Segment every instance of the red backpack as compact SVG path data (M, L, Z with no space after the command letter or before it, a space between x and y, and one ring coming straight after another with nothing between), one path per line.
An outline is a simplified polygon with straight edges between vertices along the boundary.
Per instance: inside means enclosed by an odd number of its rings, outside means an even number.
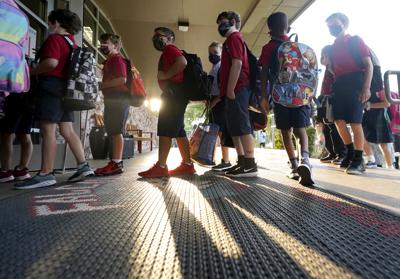
M146 93L143 79L142 79L140 74L136 67L132 64L130 60L126 59L127 69L127 86L129 90L130 94L130 105L136 107L140 107L143 103L146 97Z

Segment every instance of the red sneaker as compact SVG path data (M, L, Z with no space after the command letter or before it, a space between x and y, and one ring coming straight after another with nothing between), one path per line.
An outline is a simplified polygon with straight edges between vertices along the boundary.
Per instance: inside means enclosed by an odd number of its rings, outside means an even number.
M190 165L183 162L178 167L173 170L169 171L169 175L191 175L195 173L196 173L196 170L194 168L194 166L192 162Z
M112 175L119 174L123 173L124 169L123 170L123 165L122 161L119 163L113 162L115 161L110 161L105 167L96 169L95 171L95 175L100 175L98 176L105 175Z
M31 177L29 173L29 169L28 168L18 169L18 167L17 165L12 173L16 181L22 181L27 179Z
M13 172L11 170L5 171L6 170L1 170L0 173L0 183L4 183L6 182L13 181L14 179Z
M168 167L167 166L163 168L157 163L155 165L146 171L145 171L138 173L138 175L144 178L158 178L165 177L169 176L168 169Z

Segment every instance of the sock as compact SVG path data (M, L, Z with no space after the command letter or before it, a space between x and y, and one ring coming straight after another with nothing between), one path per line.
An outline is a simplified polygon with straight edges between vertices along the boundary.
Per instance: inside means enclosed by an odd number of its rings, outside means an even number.
M368 161L375 162L375 158L374 155L369 155L368 157Z
M112 159L112 161L118 164L123 161L120 159Z
M347 149L347 157L351 160L353 159L355 151L354 152L354 147L353 143L348 144L346 145Z
M81 163L78 163L77 165L77 169L79 169L86 165L88 163L85 161Z
M39 172L39 175L42 176L47 176L48 175L52 173L47 173Z
M296 169L298 166L298 162L297 158L288 159L290 160L291 167L292 169Z
M247 168L254 168L256 166L255 159L253 158L244 158L244 167Z
M309 152L305 150L302 150L301 153L302 159L307 159L308 161L309 157Z
M186 162L183 164L189 165L187 166L191 166L193 164L190 160L190 162Z
M245 159L244 155L238 155L238 165L240 166L244 166L245 160Z
M354 150L354 158L353 160L357 162L361 162L363 158L362 159L363 151L364 150Z

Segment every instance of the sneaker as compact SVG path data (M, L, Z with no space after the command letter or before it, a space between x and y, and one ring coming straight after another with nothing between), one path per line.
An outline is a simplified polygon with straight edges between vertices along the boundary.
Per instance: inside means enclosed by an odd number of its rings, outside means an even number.
M346 155L346 158L345 156L340 164L340 168L342 169L346 169L350 166L351 162L351 161Z
M99 168L94 171L95 174L99 176L110 175L120 174L123 173L124 169L123 170L123 165L122 161L118 163L114 162L115 161L110 161L105 167Z
M15 184L14 188L17 189L31 189L45 187L52 186L56 184L57 183L54 175L53 174L41 175L39 173L37 174L31 178L21 182Z
M312 178L311 166L308 160L301 159L301 164L298 166L297 171L300 177L299 182L301 185L306 186L310 186L314 184L314 182Z
M240 165L238 164L236 164L232 166L231 167L224 170L224 174L227 175L233 171L234 171L239 168L240 168Z
M348 174L355 175L359 175L363 174L366 170L364 164L364 163L362 160L361 162L353 161L347 169L346 168L346 173Z
M332 160L336 159L336 156L332 155L331 156L330 154L320 159L320 162L323 163L331 163L332 161Z
M257 177L258 173L258 171L257 164L254 164L254 166L249 168L246 168L242 166L239 167L234 170L225 173L229 177L240 178L244 178Z
M13 177L14 175L15 180L20 181L27 180L25 179L31 178L30 174L29 173L29 169L27 168L19 169L18 166L16 166L13 172Z
M331 163L335 165L341 165L341 164L345 157L343 156L337 155L339 156L334 157L336 158L332 160Z
M224 160L221 160L221 163L213 167L212 168L213 171L223 171L231 167L232 167L232 166L230 162L226 163L225 164Z
M94 172L90 167L88 163L85 163L84 165L77 169L75 173L71 176L68 179L69 182L76 182L84 180L85 178L90 176L94 176L95 173Z
M300 177L297 171L297 168L292 168L290 172L287 175L288 178L291 179L295 180L299 180Z
M1 170L0 173L0 183L2 183L9 182L14 180L13 172L11 170L5 171L6 170Z
M377 163L372 161L369 161L365 164L365 168L372 169L374 169L378 167Z
M191 175L195 173L196 173L196 171L194 167L193 163L189 164L182 162L178 167L174 169L169 171L168 174L172 176L177 175Z
M168 177L169 175L167 166L163 168L157 163L155 165L146 171L145 171L138 173L138 175L144 178L155 178Z

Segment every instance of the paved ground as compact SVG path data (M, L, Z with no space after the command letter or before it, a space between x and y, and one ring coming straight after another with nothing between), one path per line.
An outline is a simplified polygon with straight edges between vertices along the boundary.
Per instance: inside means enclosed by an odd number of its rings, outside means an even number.
M386 210L382 210L330 193L335 189L359 199L368 200L393 211L399 210L399 199L398 187L398 173L382 170L369 172L365 177L350 177L332 168L315 164L315 172L318 189L302 187L283 176L287 169L285 153L277 151L257 150L260 169L260 178L233 180L211 173L208 168L197 167L198 175L165 179L140 180L135 174L155 162L156 152L145 154L126 162L126 173L116 177L96 178L75 184L62 183L54 187L26 192L11 190L11 185L1 185L0 196L0 278L230 278L397 278L400 273L400 217ZM180 162L177 151L173 150L169 163L172 168ZM103 162L92 162L97 166ZM328 192L318 188L328 188Z

